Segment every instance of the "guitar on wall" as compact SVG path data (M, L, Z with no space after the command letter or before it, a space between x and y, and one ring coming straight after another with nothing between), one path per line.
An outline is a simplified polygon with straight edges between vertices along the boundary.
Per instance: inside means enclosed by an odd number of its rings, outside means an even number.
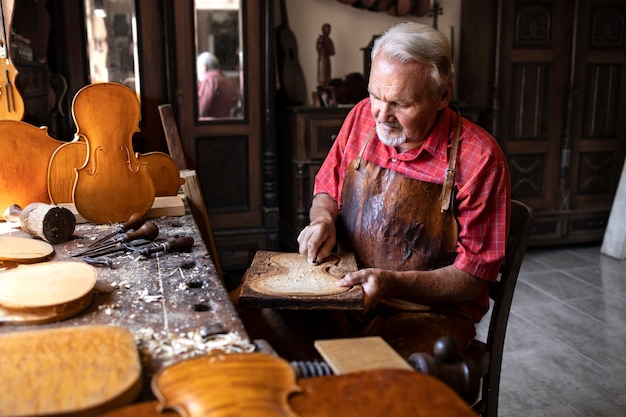
M285 0L280 0L281 23L276 29L277 57L278 75L280 86L279 90L283 92L288 102L295 105L306 103L307 91L304 75L298 59L298 51L297 42L294 34L289 27Z
M1 30L0 49L0 120L22 120L24 113L24 103L22 98L15 85L15 80L18 73L10 58L9 41L7 34L10 33L10 28L13 12L14 1L8 0L0 0L0 18L2 26Z

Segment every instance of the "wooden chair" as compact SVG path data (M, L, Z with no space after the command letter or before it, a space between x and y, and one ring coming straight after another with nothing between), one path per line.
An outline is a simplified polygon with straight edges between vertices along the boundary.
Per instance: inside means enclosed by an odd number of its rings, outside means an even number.
M158 106L170 156L174 159L180 170L181 178L184 178L185 182L182 186L189 207L199 229L200 233L214 264L219 277L224 282L223 274L216 244L206 206L206 204L199 179L195 170L189 170L185 159L179 134L173 112L170 104L164 104Z
M427 354L415 353L408 360L416 370L436 376L454 388L460 396L473 405L473 411L484 417L496 417L497 413L502 360L507 325L513 296L519 272L526 250L527 243L534 217L534 210L518 200L511 200L511 209L510 228L504 262L501 266L499 280L489 283L489 295L493 302L486 342L474 340L465 355L459 358L447 354L457 350L450 345L455 342L440 339L435 346L435 358ZM480 390L479 400L475 399Z
M480 399L473 406L474 411L484 417L497 417L501 368L506 332L512 300L520 268L526 252L527 243L534 218L534 210L520 201L511 200L511 206L510 229L507 244L505 259L500 269L500 277L498 281L489 283L489 296L493 300L493 304L486 342L474 340L468 352L468 356L475 359L482 377L482 383Z

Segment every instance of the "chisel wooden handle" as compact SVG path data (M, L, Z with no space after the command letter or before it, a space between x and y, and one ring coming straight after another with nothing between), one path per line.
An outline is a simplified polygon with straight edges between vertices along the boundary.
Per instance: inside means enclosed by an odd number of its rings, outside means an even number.
M136 230L122 234L114 239L114 242L128 242L140 239L155 240L159 233L158 227L152 222L145 222L141 227Z
M140 228L145 222L144 217L136 213L131 215L125 223L119 226L112 232L88 245L88 247L92 247L96 246L120 233L121 233Z
M159 252L168 252L180 250L184 250L189 248L194 245L194 240L192 236L183 237L172 239L153 247L139 249L137 252L138 255L143 256L148 256L151 254Z

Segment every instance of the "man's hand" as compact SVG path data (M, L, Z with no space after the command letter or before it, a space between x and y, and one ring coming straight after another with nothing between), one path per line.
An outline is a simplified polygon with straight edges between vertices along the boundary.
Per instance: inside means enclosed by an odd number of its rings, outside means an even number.
M389 272L384 270L373 268L368 268L353 272L348 274L336 283L339 286L349 287L360 284L363 286L364 296L364 310L367 311L373 307L389 292L393 278Z
M302 230L297 239L299 246L299 253L307 258L308 263L313 263L317 261L321 263L332 251L336 242L336 231L334 223L337 217L339 211L337 203L327 194L322 193L315 196L312 202L310 213L311 223Z
M307 258L307 262L312 263L318 262L321 263L331 252L335 244L336 239L334 223L324 222L315 222L304 228L299 235L297 240L299 244L299 253Z
M348 274L342 279L338 281L338 286L350 286L361 284L365 293L364 306L365 310L369 310L386 297L401 299L414 303L431 305L437 303L469 301L477 297L486 285L486 281L460 270L454 264L445 267L426 271L395 271L372 268L367 268Z

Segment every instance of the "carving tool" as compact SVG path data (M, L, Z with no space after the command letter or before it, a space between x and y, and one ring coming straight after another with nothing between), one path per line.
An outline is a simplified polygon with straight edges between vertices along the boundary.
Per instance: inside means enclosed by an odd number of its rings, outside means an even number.
M95 248L90 251L84 256L83 260L89 263L89 261L94 259L100 256L112 254L119 252L133 252L142 247L156 244L152 241L143 239L133 241L131 245L131 243L127 243L121 242L102 248ZM81 255L73 255L73 257L79 256Z
M101 243L105 241L110 239L116 235L131 230L140 228L145 222L144 217L137 213L133 213L128 219L125 223L117 227L114 231L88 245L88 247L92 247L97 246Z
M155 240L159 233L158 228L153 222L145 222L139 229L129 232L128 232L116 237L112 242L108 244L90 248L70 256L75 257L88 254L93 257L93 253L99 253L103 250L107 250L109 248L120 247L124 243L128 243L139 239L143 239L152 241Z
M186 236L172 239L152 247L148 247L135 250L131 256L133 257L135 261L144 257L148 257L152 254L162 252L166 253L168 252L185 250L191 248L194 243L194 239L190 236Z

